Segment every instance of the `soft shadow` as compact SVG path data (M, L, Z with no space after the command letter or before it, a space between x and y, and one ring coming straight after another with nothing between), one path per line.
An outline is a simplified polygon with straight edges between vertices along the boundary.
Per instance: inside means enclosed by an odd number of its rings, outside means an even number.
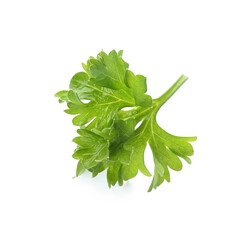
M126 182L123 183L123 186L119 186L118 183L110 188L108 186L106 174L106 171L103 172L98 174L97 176L93 178L91 172L87 171L80 176L74 179L74 181L78 182L81 186L82 183L82 189L86 184L88 189L89 188L100 193L105 195L124 196L132 194L135 192L133 187L131 182L130 181Z

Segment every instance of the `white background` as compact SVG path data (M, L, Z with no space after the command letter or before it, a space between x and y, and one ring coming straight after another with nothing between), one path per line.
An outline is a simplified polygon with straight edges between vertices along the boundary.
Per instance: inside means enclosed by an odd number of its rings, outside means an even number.
M248 199L247 195L248 171L247 139L248 131L247 103L248 79L248 26L247 1L236 0L180 1L116 1L71 1L4 1L0 3L1 42L0 47L1 130L0 173L1 198L0 213L1 226L0 238L5 240L14 239L162 239L178 240L231 239L248 240ZM170 87L183 72L189 79L161 110L158 116L158 122L167 131L178 136L187 136L198 135L198 140L193 144L195 151L191 165L183 163L184 167L181 172L171 171L171 183L163 183L157 190L147 193L151 179L140 174L122 187L108 189L104 173L93 179L90 174L86 174L77 179L72 179L75 173L76 161L71 156L75 146L70 140L76 136L75 128L71 123L72 117L64 113L65 106L58 103L53 94L59 90L68 89L70 79L76 72L81 71L81 62L85 62L90 55L95 56L102 49L107 52L113 49L124 50L124 57L133 72L147 76L148 92L154 98L158 97ZM153 167L151 151L146 151L146 161L151 172Z

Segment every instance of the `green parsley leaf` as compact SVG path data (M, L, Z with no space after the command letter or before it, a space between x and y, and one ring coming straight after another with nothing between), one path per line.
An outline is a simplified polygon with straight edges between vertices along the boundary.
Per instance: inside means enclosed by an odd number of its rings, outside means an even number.
M131 155L129 164L122 168L122 175L124 180L127 180L135 176L139 170L145 175L149 175L145 167L143 158L146 145L148 142L153 152L155 168L153 180L149 190L150 191L158 186L165 180L169 182L170 180L169 168L179 172L182 168L182 164L179 157L185 159L188 163L192 163L188 156L193 155L193 148L189 142L196 140L196 137L179 137L171 135L159 127L156 120L156 115L159 109L187 79L183 74L172 87L161 97L153 101L153 107L149 109L136 108L127 112L120 112L119 117L125 120L134 119L137 123L142 121L141 125L137 129L132 136L124 144L123 148L124 148L135 154Z
M79 129L77 132L82 136L78 137L77 137L73 139L73 143L74 142L79 145L73 155L74 158L79 160L76 173L76 176L80 175L84 170L95 166L99 162L101 162L107 159L108 159L109 153L108 145L109 145L107 140L106 140L102 137L88 130L84 129Z
M96 58L90 57L86 64L82 64L85 72L80 72L74 75L70 83L70 91L63 90L54 95L59 98L59 102L67 102L68 109L65 110L66 113L77 115L73 120L73 124L79 126L78 132L79 136L72 140L78 145L72 157L79 160L76 172L76 176L80 175L86 170L91 171L93 177L97 176L101 171L107 170L107 179L109 187L113 186L118 182L120 186L126 181L136 176L139 171L148 177L152 175L145 165L144 158L144 153L148 143L152 151L154 162L154 169L153 178L148 191L155 189L165 180L169 182L170 178L169 168L179 172L182 168L181 158L190 164L191 162L189 156L193 156L193 149L190 142L195 141L197 137L180 137L172 135L163 130L158 124L156 120L157 113L161 107L180 87L188 78L183 75L178 79L174 85L159 98L153 100L149 95L145 94L147 90L145 77L141 75L136 75L128 69L129 65L122 59L122 50L118 53L114 50L107 54L101 51ZM131 110L125 111L124 107L131 107ZM86 104L84 100L90 101Z

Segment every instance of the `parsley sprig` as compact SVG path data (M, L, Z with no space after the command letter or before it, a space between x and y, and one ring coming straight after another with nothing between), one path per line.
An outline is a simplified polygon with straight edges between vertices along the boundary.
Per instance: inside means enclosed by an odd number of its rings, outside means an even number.
M153 176L144 164L144 153L148 143L153 153L154 163L154 169L153 178L148 191L155 189L165 180L169 182L170 178L169 168L178 171L182 170L182 163L180 157L189 163L191 163L189 156L193 155L193 148L189 142L195 141L197 137L180 137L172 135L163 130L158 124L156 120L157 113L161 107L182 85L188 78L183 75L160 97L154 100L147 94L146 79L143 75L136 75L128 69L128 65L122 58L122 50L118 53L114 50L107 54L103 51L98 54L97 58L90 57L86 64L81 64L86 72L80 72L74 75L70 83L70 90L57 92L55 96L59 98L59 102L67 102L68 109L65 110L66 113L76 115L72 121L74 125L79 126L78 132L79 136L75 137L73 140L77 145L73 155L75 159L79 160L76 171L76 176L80 175L86 170L91 171L93 178L102 171L107 170L107 179L109 187L113 186L118 182L120 186L126 181L136 176L139 171L148 176ZM122 109L126 107L132 107L127 111ZM87 104L81 100L90 100ZM139 122L140 126L136 127Z

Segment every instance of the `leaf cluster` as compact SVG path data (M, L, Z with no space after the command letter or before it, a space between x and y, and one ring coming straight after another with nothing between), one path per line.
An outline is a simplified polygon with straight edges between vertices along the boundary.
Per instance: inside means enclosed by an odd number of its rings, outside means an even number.
M152 100L151 96L146 94L147 90L146 79L143 75L136 75L128 69L129 65L122 59L122 51L117 52L114 50L107 54L102 51L96 56L98 58L90 57L86 64L82 64L84 71L75 74L70 81L69 90L63 90L54 95L59 98L59 102L66 102L68 107L65 112L76 116L72 119L72 123L80 128L77 130L78 136L73 139L77 146L72 156L78 160L76 172L76 176L80 175L86 170L91 171L93 177L97 176L100 172L107 170L107 179L109 187L114 186L117 182L121 186L126 181L136 176L139 171L147 176L153 176L145 165L144 152L148 143L153 153L154 167L153 179L148 191L155 189L165 180L170 182L170 177L169 168L179 172L182 168L181 158L191 164L189 156L193 155L193 148L189 142L196 140L196 137L180 137L172 135L163 130L158 124L156 120L157 113L160 108L176 91L187 79L183 74L172 87L159 98ZM127 106L131 110L124 110Z

